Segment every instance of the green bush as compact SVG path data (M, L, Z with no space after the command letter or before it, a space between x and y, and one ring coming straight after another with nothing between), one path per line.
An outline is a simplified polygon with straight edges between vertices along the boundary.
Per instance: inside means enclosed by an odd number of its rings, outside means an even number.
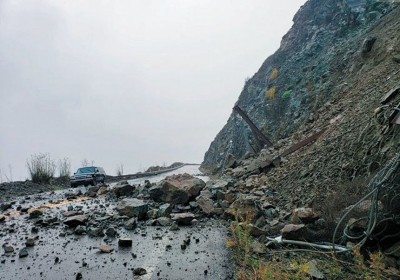
M284 99L288 99L291 98L292 94L292 90L287 90L289 91L285 91L282 95L283 100Z
M56 165L52 159L51 159L49 154L42 154L41 153L37 154L31 155L31 159L27 160L27 164L28 170L29 171L32 182L37 183L49 183L50 181L53 177L55 173L56 167Z

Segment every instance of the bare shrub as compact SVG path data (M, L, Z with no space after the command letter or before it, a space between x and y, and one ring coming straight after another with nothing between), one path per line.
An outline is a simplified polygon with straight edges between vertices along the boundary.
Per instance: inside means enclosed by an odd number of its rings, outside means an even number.
M44 154L41 153L32 155L31 156L30 160L27 160L27 164L28 170L30 174L31 180L36 183L49 183L50 181L53 177L55 173L56 167L56 165L52 159L51 159L49 154Z
M70 175L71 171L71 164L69 159L67 158L62 158L64 159L60 159L58 163L59 175L59 177L68 177Z
M81 167L88 167L90 165L89 161L85 158L81 161Z
M122 176L124 173L124 166L122 163L118 165L116 170L117 176Z

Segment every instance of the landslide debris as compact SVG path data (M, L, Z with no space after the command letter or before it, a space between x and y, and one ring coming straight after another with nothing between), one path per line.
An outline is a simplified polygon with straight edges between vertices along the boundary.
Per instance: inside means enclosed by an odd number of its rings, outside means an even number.
M367 262L371 253L376 262L376 255L381 250L380 264L386 277L400 277L400 260L398 256L400 208L400 167L391 163L399 160L400 144L400 65L397 59L400 53L400 5L369 1L316 1L310 0L296 14L293 27L282 40L280 49L266 60L258 72L246 83L237 103L272 142L273 146L259 150L246 123L233 114L210 146L201 165L203 170L226 182L231 182L217 192L211 190L213 182L209 180L198 201L205 213L241 221L234 223L233 245L239 246L240 242L235 239L235 232L248 232L251 237L250 256L269 263L271 270L277 269L273 251L267 252L263 246L283 248L275 237L306 243L332 242L333 233L343 217L335 241L349 250L360 250ZM333 271L325 266L333 260L314 262L315 255L309 254L306 265L310 277L321 279L363 279L368 276L374 278L377 274L352 270L351 266L334 276ZM280 267L290 268L300 258L289 245L287 256L279 254ZM360 199L380 185L374 182L387 178L376 196ZM350 255L345 261L354 264L356 256ZM361 240L369 234L368 243ZM242 254L247 256L249 251L243 250ZM361 241L363 246L354 246ZM368 232L372 224L373 232Z

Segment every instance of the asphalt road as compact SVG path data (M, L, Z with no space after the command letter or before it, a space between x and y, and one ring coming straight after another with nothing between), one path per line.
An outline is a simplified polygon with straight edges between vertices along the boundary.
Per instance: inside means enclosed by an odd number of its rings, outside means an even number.
M31 280L38 279L168 279L233 279L232 264L226 245L226 228L221 221L206 219L193 226L182 226L176 231L171 231L169 227L149 226L143 221L135 231L128 231L121 227L115 227L119 237L111 238L104 237L94 238L83 235L67 234L62 223L54 226L43 227L34 224L35 219L28 219L29 215L12 212L12 218L7 218L5 222L0 223L0 250L0 279L27 279ZM30 207L47 206L44 211L46 217L60 216L62 211L66 211L69 206L81 208L83 212L100 211L106 216L115 214L115 205L102 198L83 200L67 201L63 199L65 191L53 193L49 193L33 196L28 199L24 198L17 198L15 206ZM35 246L27 248L28 256L20 259L19 252L24 247L27 238L35 238ZM118 238L128 238L133 240L133 246L128 248L122 248L118 246ZM185 172L194 174L198 173L197 167L189 166L174 172L176 173ZM114 250L110 253L101 253L97 247L107 244ZM139 276L135 276L133 271L138 268L146 269L146 274ZM5 253L4 243L10 245L15 249L13 253ZM159 175L149 180L156 181L163 178ZM110 221L110 226L116 226L115 221ZM32 232L32 228L37 228L39 232ZM182 247L185 239L188 244ZM162 174L166 176L171 174Z

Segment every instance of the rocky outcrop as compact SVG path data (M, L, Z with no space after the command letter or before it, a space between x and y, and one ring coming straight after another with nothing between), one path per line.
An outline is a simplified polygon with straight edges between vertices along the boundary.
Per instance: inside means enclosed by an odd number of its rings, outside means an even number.
M369 27L376 23L383 15L391 10L392 6L388 3L358 0L309 0L300 9L293 18L293 26L282 39L280 47L272 56L268 57L259 70L251 78L247 80L236 104L241 107L260 130L275 144L281 139L288 137L301 127L314 119L313 114L331 100L340 96L342 89L336 86L344 83L346 77L345 73L353 73L359 70L358 66L352 63L355 59L361 62L363 58L360 54ZM214 171L222 169L231 164L233 158L241 160L255 149L258 153L259 149L247 124L238 116L233 113L229 118L226 124L214 139L205 155L202 165L203 170ZM365 47L369 57L373 51L375 41L367 40Z

